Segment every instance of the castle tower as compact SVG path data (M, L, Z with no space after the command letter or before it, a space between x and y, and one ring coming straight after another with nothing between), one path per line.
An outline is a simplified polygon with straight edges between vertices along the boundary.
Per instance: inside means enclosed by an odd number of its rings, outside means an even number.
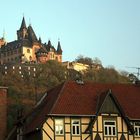
M62 52L63 52L61 48L60 41L58 41L57 52L57 60L58 62L62 62Z
M17 31L17 36L18 40L21 39L25 39L27 36L27 29L24 17L23 17L20 29Z
M0 49L1 47L2 46L6 44L4 43L6 43L4 38L2 38L4 37L0 38Z

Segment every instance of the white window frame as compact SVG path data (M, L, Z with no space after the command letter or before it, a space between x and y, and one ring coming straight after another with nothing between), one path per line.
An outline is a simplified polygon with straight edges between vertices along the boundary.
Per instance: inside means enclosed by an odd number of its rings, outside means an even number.
M104 120L104 136L110 136L108 137L112 136L116 136L117 134L117 133L116 129L117 131L116 122L115 120ZM109 124L111 125L105 123L111 123L109 122L114 123L113 125ZM107 130L107 135L106 132L106 128ZM114 132L115 132L115 133L114 134Z
M55 119L55 135L64 135L64 123L63 119Z
M140 137L140 123L138 124L135 122L134 124L135 136L136 137Z
M22 136L22 129L21 128L17 128L17 140L22 140L23 139Z
M78 135L78 137L81 133L80 130L81 132L80 125L80 120L78 119L73 119L71 122L71 129L72 135ZM78 122L78 124L73 123L75 122ZM74 132L73 130L74 128Z

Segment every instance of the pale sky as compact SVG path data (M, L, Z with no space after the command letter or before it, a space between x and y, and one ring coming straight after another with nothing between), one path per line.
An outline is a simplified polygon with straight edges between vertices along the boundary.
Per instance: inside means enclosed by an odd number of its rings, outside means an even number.
M42 42L48 42L48 38L56 48L58 40L59 38L60 40L63 51L63 61L73 61L78 55L82 55L93 58L98 57L102 62L105 67L112 65L118 70L124 70L137 72L137 69L132 69L126 68L126 66L135 67L140 67L140 4L140 0L0 0L0 15L1 19L0 24L0 34L1 38L5 29L6 39L8 42L16 39L16 32L20 27L23 16L24 15L27 25L31 24L37 36L42 38Z

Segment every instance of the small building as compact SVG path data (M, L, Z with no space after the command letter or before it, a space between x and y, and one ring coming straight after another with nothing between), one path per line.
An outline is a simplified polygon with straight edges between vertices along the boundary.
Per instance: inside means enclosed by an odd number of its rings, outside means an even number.
M66 61L62 63L65 67L66 66L67 69L71 69L75 70L79 72L83 72L81 73L85 72L90 68L92 68L94 70L99 70L104 67L100 64L96 64L94 63L91 65L85 64L77 62L72 61L74 62L72 62Z
M120 84L103 84L88 82L76 81L68 81L46 92L42 98L37 104L31 113L30 113L25 117L17 122L16 133L17 131L17 140L23 139L28 140L83 140L140 140L140 85Z
M7 130L7 87L4 87L0 86L0 140L4 140L6 138Z
M62 63L64 64L62 65L66 66L67 69L71 69L75 70L79 72L83 72L87 70L88 70L89 66L89 65L81 63L75 62L71 62L67 61Z

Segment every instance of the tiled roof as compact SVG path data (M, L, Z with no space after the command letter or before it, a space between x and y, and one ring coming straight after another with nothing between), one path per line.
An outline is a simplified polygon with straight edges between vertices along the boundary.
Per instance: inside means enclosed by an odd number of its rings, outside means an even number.
M27 39L23 39L21 40L16 40L8 43L4 46L1 47L1 51L3 51L1 52L11 50L19 48L23 46L26 46L31 47L31 42Z
M28 32L28 36L29 40L33 42L37 42L38 40L34 31L31 25L29 25L27 32Z
M126 116L127 116L131 119L140 119L140 108L139 110L140 104L140 85L120 84L103 84L88 82L83 83L85 84L79 84L74 81L70 81L60 85L52 90L48 91L47 95L39 106L35 109L39 110L27 126L26 132L30 132L34 130L36 128L41 126L47 117L47 115L58 115L62 116L63 115L67 115L71 116L76 115L80 116L81 115L96 115L97 111L98 99L102 93L111 89L112 92L114 97L116 97L117 100L121 106ZM105 94L101 95L104 96ZM101 106L101 102L100 105L98 106Z
M36 53L37 55L41 55L45 53L46 55L48 53L45 47L43 45Z
M56 52L56 48L55 50L54 46L52 46L50 39L46 45L46 43L44 44L43 45L49 53L50 50Z

